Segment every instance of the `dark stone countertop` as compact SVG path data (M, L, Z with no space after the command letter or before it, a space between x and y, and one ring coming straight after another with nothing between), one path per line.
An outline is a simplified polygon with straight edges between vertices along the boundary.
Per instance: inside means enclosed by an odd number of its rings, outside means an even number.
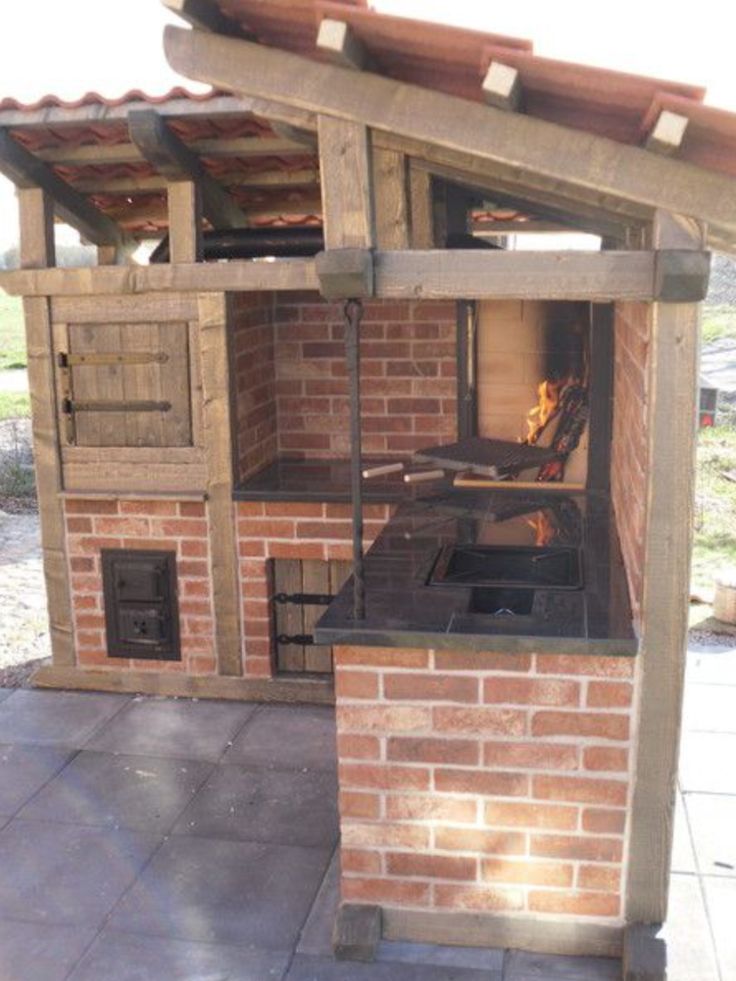
M366 618L358 622L352 617L353 581L351 577L317 624L315 639L318 644L455 649L513 652L555 652L573 654L636 655L639 645L634 632L625 574L608 495L590 492L572 494L540 491L436 489L432 491L401 505L365 557ZM442 547L450 545L491 546L533 546L538 543L579 550L582 585L577 588L536 587L532 600L518 590L511 596L521 604L507 603L508 595L456 583L428 584ZM491 615L495 610L515 606L517 615Z
M246 501L351 502L350 480L350 461L346 459L296 459L282 458L276 460L236 487L233 493L233 499ZM369 503L397 503L407 499L407 488L400 473L364 481L363 499ZM376 458L364 457L364 466L376 466L387 463L401 462L400 458Z

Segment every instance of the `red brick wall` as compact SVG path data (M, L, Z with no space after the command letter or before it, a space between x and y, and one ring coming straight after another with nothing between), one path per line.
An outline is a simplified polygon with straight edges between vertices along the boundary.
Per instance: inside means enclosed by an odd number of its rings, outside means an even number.
M277 451L277 424L274 364L273 295L268 293L239 293L233 298L232 317L232 365L235 394L235 416L237 479L242 481L272 461Z
M424 446L454 438L456 430L456 311L455 302L409 302L375 301L365 303L361 334L361 361L364 453L381 455L406 454ZM328 304L316 294L278 293L274 316L279 452L293 456L346 456L349 452L348 390L345 363L343 316L340 304Z
M646 529L647 417L648 364L652 307L646 303L620 302L615 305L615 339L614 412L611 472L612 496L635 616L639 617L644 561L644 538Z
M204 502L193 501L125 499L113 500L72 498L65 501L65 513L77 663L80 667L184 672L190 674L209 674L216 672L207 520ZM177 562L182 661L141 660L107 657L100 552L102 548L158 549L175 551Z
M273 631L268 560L279 558L335 560L348 560L352 558L351 505L345 504L259 502L238 502L236 506L244 649L244 674L252 676L268 676L272 674ZM364 542L367 549L388 520L390 508L386 505L369 505L364 508Z
M633 659L546 655L509 655L340 647L335 650L342 857L342 897L346 901L423 909L553 914L620 920L625 827L627 816Z

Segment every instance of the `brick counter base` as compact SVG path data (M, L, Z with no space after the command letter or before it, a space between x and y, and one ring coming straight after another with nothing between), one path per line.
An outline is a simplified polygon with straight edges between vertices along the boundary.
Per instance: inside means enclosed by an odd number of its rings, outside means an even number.
M438 911L482 911L511 916L547 914L560 918L582 917L619 925L629 789L629 753L634 661L621 658L547 655L508 655L343 647L335 649L342 860L342 900L396 909Z

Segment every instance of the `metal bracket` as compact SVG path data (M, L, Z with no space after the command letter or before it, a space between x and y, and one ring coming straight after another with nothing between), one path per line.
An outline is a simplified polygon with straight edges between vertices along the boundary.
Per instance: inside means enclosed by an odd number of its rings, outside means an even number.
M276 637L278 645L314 646L314 639L313 635L300 634L292 635L281 634Z
M329 594L296 593L292 594L288 594L281 592L274 596L274 601L280 604L313 605L326 606L330 604L335 597Z
M67 352L58 352L58 366L64 370L76 366L134 365L145 364L163 364L169 360L169 355L164 352L129 352L74 354Z
M75 400L71 398L63 398L62 403L62 412L70 416L80 412L169 412L173 406L167 401L137 400Z

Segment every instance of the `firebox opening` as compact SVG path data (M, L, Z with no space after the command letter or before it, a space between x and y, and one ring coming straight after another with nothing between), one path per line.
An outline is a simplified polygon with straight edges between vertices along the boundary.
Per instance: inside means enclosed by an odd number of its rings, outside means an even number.
M590 306L586 303L505 301L481 303L478 316L478 434L483 437L503 439L558 450L556 457L535 469L517 475L520 480L553 481L584 485L587 479L590 333Z

